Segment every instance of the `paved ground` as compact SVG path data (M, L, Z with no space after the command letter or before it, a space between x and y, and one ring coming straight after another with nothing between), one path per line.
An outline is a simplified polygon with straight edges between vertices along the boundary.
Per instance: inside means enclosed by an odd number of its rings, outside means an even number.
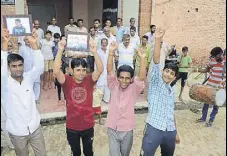
M220 109L214 124L212 128L207 128L202 124L197 124L194 122L201 114L195 114L188 110L177 110L175 114L176 114L177 125L179 134L181 139L181 144L176 146L175 156L224 156L226 152L226 107ZM70 156L70 150L66 140L65 131L65 124L58 124L56 125L46 126L42 127L46 143L47 151L47 156ZM95 131L94 146L95 156L108 156L108 142L106 132L106 127L97 125L95 127ZM141 143L144 126L144 121L146 117L146 114L137 114L136 117L136 127L134 131L134 141L132 150L130 156L138 156L139 154ZM2 156L15 156L15 152L8 149L4 149ZM160 149L158 149L155 156L160 156ZM4 139L3 144L4 146Z

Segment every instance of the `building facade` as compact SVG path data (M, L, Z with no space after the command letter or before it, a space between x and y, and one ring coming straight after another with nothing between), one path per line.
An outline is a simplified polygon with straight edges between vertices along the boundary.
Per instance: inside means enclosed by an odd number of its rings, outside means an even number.
M20 14L32 14L33 20L38 19L41 23L41 27L45 30L47 26L47 22L49 22L52 16L55 16L62 31L63 31L64 27L68 22L68 17L74 17L75 20L79 19L83 19L86 27L92 26L93 20L97 18L103 20L106 18L110 17L113 23L117 17L122 17L124 26L129 26L129 19L134 16L137 20L136 26L137 24L140 36L149 31L150 24L158 25L164 21L169 25L164 39L168 45L177 44L177 50L180 50L184 46L189 46L190 54L193 57L195 62L200 63L206 58L207 58L211 49L216 46L220 46L224 49L226 45L226 0L220 0L207 1L201 0L178 0L108 0L108 4L103 0L24 0L16 0L16 5L1 5L1 15Z

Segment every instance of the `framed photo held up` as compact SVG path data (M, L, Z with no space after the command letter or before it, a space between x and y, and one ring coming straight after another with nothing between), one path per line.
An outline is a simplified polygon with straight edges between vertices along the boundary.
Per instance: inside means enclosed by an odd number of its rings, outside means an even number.
M31 15L4 15L3 17L4 27L9 30L9 34L13 36L30 36L32 33L32 19Z
M1 5L15 5L15 0L1 0Z
M72 32L67 32L66 35L67 39L66 50L70 51L81 52L89 52L89 35L88 33Z

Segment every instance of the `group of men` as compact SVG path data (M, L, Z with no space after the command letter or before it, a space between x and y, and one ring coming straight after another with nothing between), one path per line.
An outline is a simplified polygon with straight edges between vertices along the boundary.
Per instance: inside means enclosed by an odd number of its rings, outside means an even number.
M46 156L45 142L40 126L40 116L37 110L35 92L33 88L35 84L47 66L52 66L52 69L47 71L54 75L57 81L62 87L67 108L66 113L66 131L67 139L72 151L72 156L81 156L81 150L80 141L82 138L83 152L85 156L93 156L94 120L94 99L96 99L94 92L99 90L101 95L97 105L99 109L96 113L101 114L100 102L103 100L108 103L108 112L106 122L107 132L109 143L109 156L129 156L133 142L133 130L135 126L135 119L134 108L137 98L145 90L145 80L147 74L148 86L148 111L140 155L143 156L154 156L156 150L160 145L162 156L173 156L176 143L180 143L180 139L177 131L174 113L174 91L172 87L175 79L186 78L184 74L177 75L185 72L184 68L189 68L191 61L187 56L187 47L183 47L182 54L179 58L179 65L175 63L163 63L163 44L164 30L153 25L150 26L151 31L142 36L141 43L135 25L135 19L131 18L130 23L130 27L126 28L122 26L122 19L118 18L116 27L111 27L111 21L106 19L106 26L101 30L100 20L94 20L94 26L89 29L90 37L89 52L89 56L81 55L72 56L69 65L71 70L67 73L62 71L62 59L65 52L66 40L64 37L59 37L61 33L56 25L56 19L52 19L52 25L48 26L48 31L44 42L40 37L38 25L38 21L34 21L34 29L31 36L25 38L30 48L29 56L32 66L27 71L25 66L27 61L27 57L16 54L8 53L9 38L8 31L4 29L2 33L1 77L2 79L1 84L1 108L6 113L5 128L5 133L9 135L9 140L18 156L29 156L28 142L32 147L36 156ZM211 55L214 56L214 61L209 67L215 78L215 66L223 70L223 51L218 47L211 51ZM65 31L85 32L86 28L83 25L83 20L78 20L78 28L73 23L73 19L70 19L70 24L65 27ZM50 49L50 47L55 47L55 56L48 57L43 53L43 49ZM206 125L211 126L217 113L217 107L214 107L212 117ZM208 107L204 104L203 117L196 122L204 122L206 118ZM52 46L49 41L59 38L53 46ZM218 84L223 80L216 77L215 80ZM209 83L213 83L212 78Z

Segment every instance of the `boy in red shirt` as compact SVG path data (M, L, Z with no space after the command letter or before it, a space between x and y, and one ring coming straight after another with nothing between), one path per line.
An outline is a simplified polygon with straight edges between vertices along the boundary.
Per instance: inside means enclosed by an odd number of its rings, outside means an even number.
M96 46L91 43L90 46L90 51L94 54L95 61L97 68L92 74L86 74L87 64L85 60L81 58L76 58L71 61L71 67L73 71L73 76L66 75L60 70L61 66L61 58L66 44L66 40L62 39L58 45L58 50L57 55L55 59L54 66L54 74L58 81L62 86L66 101L67 110L66 117L66 125L67 139L69 143L74 156L81 156L80 139L82 139L83 147L83 152L85 156L93 156L93 146L92 148L94 133L94 122L92 102L93 96L93 87L103 71L103 66L101 61L96 51Z

